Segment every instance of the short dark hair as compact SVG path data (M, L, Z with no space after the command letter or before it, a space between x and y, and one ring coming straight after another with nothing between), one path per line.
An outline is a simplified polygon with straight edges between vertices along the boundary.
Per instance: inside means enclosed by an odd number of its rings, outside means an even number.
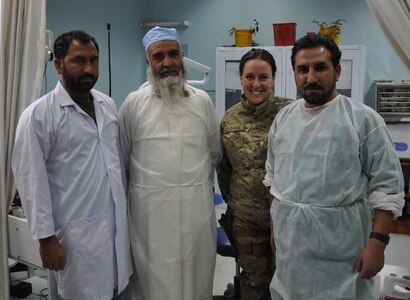
M292 49L291 60L293 70L295 65L295 57L298 52L303 49L309 49L318 47L322 46L329 50L331 54L332 63L335 68L338 64L339 66L341 56L341 52L339 48L335 42L331 38L321 35L318 34L314 35L307 35L297 40L294 44Z
M247 61L255 59L259 59L265 61L271 66L272 74L274 77L276 73L276 64L274 58L271 53L264 49L252 48L252 49L243 55L240 61L239 68L239 72L241 76L243 73L244 66Z
M99 47L97 42L94 37L93 37L84 31L78 30L74 30L72 31L66 32L57 37L57 38L54 43L54 56L59 59L63 59L66 55L69 47L71 43L75 40L79 41L84 44L86 44L92 42L96 48L98 53L99 51Z

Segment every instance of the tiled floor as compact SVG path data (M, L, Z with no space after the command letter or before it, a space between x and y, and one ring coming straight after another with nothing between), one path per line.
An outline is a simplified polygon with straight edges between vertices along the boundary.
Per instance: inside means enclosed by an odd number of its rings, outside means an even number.
M235 263L234 258L228 257L224 257L217 255L216 265L214 278L214 282L213 295L218 296L222 296L227 288L227 284L233 282L233 278L235 273ZM32 283L33 294L23 299L32 300L45 300L50 298L40 296L42 290L44 295L48 295L47 284L47 276L45 271L41 270L36 270L33 277L27 279L27 271L15 272L11 273L10 278L11 281L19 280L23 280ZM216 217L219 218L221 213L225 212L226 208L226 204L221 204L216 206ZM12 300L16 300L21 299L13 296L9 298Z
M227 289L228 283L233 283L234 276L235 272L235 263L234 258L224 257L217 255L216 267L214 276L214 280L213 295L216 296L222 296Z

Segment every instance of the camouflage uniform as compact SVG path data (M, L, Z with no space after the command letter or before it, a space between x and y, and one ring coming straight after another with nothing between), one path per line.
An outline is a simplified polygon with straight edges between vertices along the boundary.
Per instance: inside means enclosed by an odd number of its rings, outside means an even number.
M265 163L267 155L267 149L268 133L273 120L280 109L294 100L277 97L271 91L268 100L256 107L248 105L245 96L241 96L241 102L227 110L221 122L221 134L224 146L223 158L218 168L218 181L222 195L228 205L226 216L228 224L228 234L232 238L239 257L239 264L242 270L240 276L241 298L247 300L270 299L269 286L275 267L275 261L271 251L270 239L269 189L264 186L262 182L265 175Z

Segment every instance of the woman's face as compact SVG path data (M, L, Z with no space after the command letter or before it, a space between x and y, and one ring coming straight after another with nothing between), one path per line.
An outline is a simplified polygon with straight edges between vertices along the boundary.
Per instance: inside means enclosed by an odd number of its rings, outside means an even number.
M246 62L243 69L243 73L240 77L240 82L244 93L249 103L257 106L264 102L268 97L271 89L274 85L275 81L275 77L272 75L272 71L271 67L269 63L263 60L259 59L253 59Z

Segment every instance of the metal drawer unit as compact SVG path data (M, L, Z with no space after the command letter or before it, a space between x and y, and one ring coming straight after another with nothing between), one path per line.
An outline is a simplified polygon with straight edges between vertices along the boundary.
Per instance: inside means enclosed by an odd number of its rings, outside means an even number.
M410 122L410 84L376 84L376 109L379 114L384 118L387 123L392 122Z

